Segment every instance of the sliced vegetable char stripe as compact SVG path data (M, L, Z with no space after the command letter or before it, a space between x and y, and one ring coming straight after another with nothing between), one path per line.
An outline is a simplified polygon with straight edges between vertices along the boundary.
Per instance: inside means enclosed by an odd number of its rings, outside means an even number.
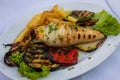
M47 67L51 70L55 70L55 69L59 68L60 65L49 60L44 54L44 49L43 51L44 48L42 43L42 47L40 44L35 44L37 45L28 45L35 48L34 49L34 50L30 48L27 48L23 56L24 61L27 65L28 63L28 67L29 66L32 68L40 70L41 69L43 65Z
M75 10L77 11L72 11L71 16L72 16L78 19L78 22L81 22L86 21L91 19L94 14L94 12L86 11L79 11Z

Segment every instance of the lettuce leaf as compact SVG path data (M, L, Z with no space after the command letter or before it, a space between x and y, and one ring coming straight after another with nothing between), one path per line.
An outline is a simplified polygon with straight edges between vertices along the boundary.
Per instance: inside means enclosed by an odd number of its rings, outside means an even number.
M45 67L47 66L42 66L41 70L42 68L42 71L40 72L38 72L28 66L23 62L20 63L20 68L19 66L18 70L20 74L21 72L22 76L25 76L32 80L37 80L37 78L39 78L47 76L49 74L50 74L49 68Z
M35 69L31 68L26 64L25 63L23 60L23 56L22 58L23 54L24 53L21 53L17 51L17 52L14 53L9 57L11 61L12 60L14 63L18 64L19 68L18 67L18 72L22 74L20 75L27 77L32 80L36 80L38 78L44 77L48 75L49 74L50 74L49 68L43 65L41 69L41 72L37 72Z
M22 55L23 57L23 53L21 53L17 51L17 52L11 54L13 55L9 56L9 59L15 63L19 65L23 60Z
M100 20L95 24L95 28L93 29L97 30L101 32L105 35L116 35L120 33L120 25L116 18L112 16L112 15L108 13L104 10L100 11L102 12L95 13L94 18Z

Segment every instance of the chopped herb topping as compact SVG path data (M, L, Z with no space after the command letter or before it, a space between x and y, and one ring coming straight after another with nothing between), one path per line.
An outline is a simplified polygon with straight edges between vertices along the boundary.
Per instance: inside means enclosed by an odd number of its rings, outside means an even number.
M44 36L47 37L47 35Z
M34 39L30 41L30 44L34 44L40 42L39 40L35 39Z
M63 36L59 34L58 33L58 37L61 38Z
M117 45L113 45L116 47L117 47Z
M109 47L111 44L108 44Z
M42 34L44 31L40 26L39 30Z
M53 41L53 43L56 43L56 41Z
M46 38L49 39L49 37Z
M91 59L91 57L88 57L88 59Z
M78 31L78 25L77 24L73 24L69 26L71 27L71 28L77 31Z
M44 36L48 39L50 38L46 35Z
M62 50L57 50L58 53L62 53Z
M29 55L30 59L33 59L35 57L33 55Z
M96 48L90 47L87 48L90 50L90 51L95 49Z
M48 25L49 29L49 33L48 31L49 35L50 33L57 30L58 28L56 25L51 23L51 24Z
M49 63L50 64L52 64L51 60Z
M69 67L68 70L70 70L74 69L74 67Z
M44 55L39 55L38 58L40 59L44 57Z
M32 46L32 49L35 50L36 50L36 47Z

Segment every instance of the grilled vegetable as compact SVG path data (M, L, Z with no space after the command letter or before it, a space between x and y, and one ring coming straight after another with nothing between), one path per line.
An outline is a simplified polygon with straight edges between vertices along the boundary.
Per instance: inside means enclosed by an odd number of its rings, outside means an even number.
M94 14L95 13L88 11L84 10L82 11L72 11L71 16L72 16L78 19L77 23L78 22L81 22L86 21L91 19Z
M70 15L71 11L67 11L62 8L61 7L59 11L58 9L58 11L62 18L64 18L64 19L69 21L75 23L79 20L71 16Z
M81 26L90 26L95 24L98 20L96 19L92 19L94 15L94 12L86 11L72 11L71 15L76 18L78 19L77 24L79 24Z
M77 22L78 25L83 26L90 26L95 24L98 20L96 19L90 19L90 20L79 22Z
M68 65L76 64L78 60L78 51L74 48L68 47L70 48L61 48L55 47L52 47L48 48L45 52L45 56L51 60L58 63L65 64L70 64Z
M47 58L45 57L43 49L46 45L44 43L40 44L41 43L37 44L35 43L33 44L28 46L28 47L25 52L23 56L23 58L26 64L28 64L28 67L29 65L32 69L33 68L37 70L41 70L42 66L48 66L46 67L50 68L51 71L57 69L60 65L51 61Z
M104 39L95 41L93 42L84 43L78 44L73 47L75 47L86 52L90 52L95 50L96 49L104 42L105 38Z
M29 33L29 31L30 33L32 29L42 24L43 20L43 18L41 18L41 16L44 17L43 13L41 14L36 14L29 22L26 26L24 30L20 33L14 41L16 44L16 42L20 42L24 39L25 35Z

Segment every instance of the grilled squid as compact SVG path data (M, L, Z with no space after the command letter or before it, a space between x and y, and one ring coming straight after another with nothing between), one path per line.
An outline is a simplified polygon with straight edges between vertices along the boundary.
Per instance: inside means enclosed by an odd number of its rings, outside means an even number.
M77 44L88 42L91 42L99 40L104 38L105 36L100 32L96 30L92 30L81 27L78 26L72 23L68 22L64 22L64 24L60 23L61 22L57 23L57 22L55 23L51 23L47 25L41 26L35 29L36 34L37 38L38 39L43 42L49 46L53 46L66 47L71 46Z

